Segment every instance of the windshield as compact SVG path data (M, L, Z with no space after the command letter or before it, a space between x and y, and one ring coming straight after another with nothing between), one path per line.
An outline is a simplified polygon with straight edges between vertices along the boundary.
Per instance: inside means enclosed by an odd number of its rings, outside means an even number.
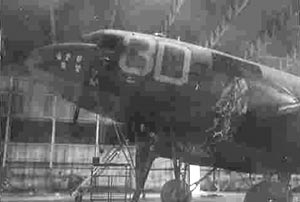
M84 39L84 42L97 44L99 48L112 51L115 51L119 46L122 42L123 41L123 37L115 35L109 34L96 34Z

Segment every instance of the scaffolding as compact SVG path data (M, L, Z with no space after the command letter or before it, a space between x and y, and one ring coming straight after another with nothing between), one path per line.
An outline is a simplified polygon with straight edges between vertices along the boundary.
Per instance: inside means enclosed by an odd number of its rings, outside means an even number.
M131 170L130 164L113 163L105 164L95 163L91 169L90 188L90 201L106 201L110 202L117 201L127 201L130 197L131 180L131 176L130 174ZM103 169L105 168L107 172L104 174L94 174L94 170Z
M127 178L132 179L130 177L135 168L132 156L128 146L128 142L122 133L118 131L120 130L117 125L118 124L114 124L114 128L119 142L119 146L112 148L103 159L104 160L102 164L99 163L100 161L99 157L93 158L93 164L90 176L83 180L81 184L75 189L71 195L75 197L75 201L82 201L83 194L86 190L82 189L89 183L90 183L92 189L88 190L91 192L91 201L102 201L101 197L99 198L93 198L94 193L92 192L97 191L97 182L101 182L96 179L107 178L108 191L107 192L109 201L116 200L112 196L112 191L110 188L114 185L112 180L118 177L125 178L126 189L125 193L125 198L127 201ZM119 175L108 175L106 174L111 167L125 167L125 174ZM125 158L128 163L126 164L120 164L112 162L117 155L121 153L122 152ZM127 150L128 154L125 154ZM124 200L124 198L121 199Z

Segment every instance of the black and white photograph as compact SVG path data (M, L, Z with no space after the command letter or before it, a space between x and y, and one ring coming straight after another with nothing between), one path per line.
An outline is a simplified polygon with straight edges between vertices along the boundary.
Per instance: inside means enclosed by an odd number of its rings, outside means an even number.
M0 0L0 202L190 202L300 202L300 0Z

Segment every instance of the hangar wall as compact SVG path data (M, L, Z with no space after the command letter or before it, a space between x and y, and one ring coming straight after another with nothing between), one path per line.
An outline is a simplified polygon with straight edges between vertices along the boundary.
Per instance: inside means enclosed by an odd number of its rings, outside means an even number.
M73 177L84 178L90 175L91 169L91 164L92 156L94 156L94 145L78 144L56 144L52 169L49 169L49 156L50 144L42 143L9 143L8 151L8 175L12 177L11 184L15 187L26 189L34 188L38 191L57 191L61 192L70 190L72 187L71 181ZM162 185L167 181L173 178L173 174L170 170L172 166L172 162L167 159L159 158L154 163L146 184L145 189L155 191L159 191ZM109 169L102 175L124 175L124 169ZM112 145L103 145L104 153L100 155L100 162L103 162L104 157L110 152L113 147ZM111 163L128 163L121 152ZM113 187L120 187L124 186L124 178L120 177L121 178L116 177ZM127 182L129 187L135 188L135 182L134 175L131 175L131 179ZM135 146L130 146L130 152L133 156L135 153ZM105 187L108 183L105 178L99 184Z
M83 110L80 111L77 127L72 124L73 105L51 93L47 87L37 83L32 84L26 76L19 77L0 75L0 109L1 131L3 150L5 157L3 165L6 171L6 177L10 180L11 188L7 187L7 191L24 190L36 189L38 191L59 191L69 190L73 186L71 182L73 178L83 178L89 175L93 156L99 156L101 163L116 143L116 137L109 121L103 117L97 121L96 114ZM168 159L159 158L154 163L145 188L158 191L166 180L173 179L172 165L172 161ZM128 163L121 152L113 161L115 163ZM99 130L99 141L97 145L96 141L96 131L97 125L102 128ZM117 178L115 186L122 186L124 183L121 178ZM135 184L134 175L131 174L130 187L134 188ZM106 174L117 175L121 172L114 170L109 170ZM135 148L132 144L130 147L131 155L135 156ZM104 153L99 153L100 146L104 149ZM108 183L103 181L105 185Z

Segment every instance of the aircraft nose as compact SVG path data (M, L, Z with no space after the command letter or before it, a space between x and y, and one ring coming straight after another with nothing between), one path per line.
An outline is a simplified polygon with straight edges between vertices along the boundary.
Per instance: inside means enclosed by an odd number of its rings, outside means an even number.
M63 79L66 81L70 81L77 82L78 80L82 80L83 73L89 68L90 64L94 59L97 55L97 46L93 44L81 43L64 43L62 44L55 44L47 46L34 50L33 52L27 61L29 68L46 72L52 75Z
M25 64L31 72L32 79L40 82L46 85L54 91L60 93L68 99L73 99L81 93L83 83L85 79L86 71L87 73L91 64L97 56L97 46L93 44L81 43L63 43L61 44L54 44L47 46L42 47L35 50L30 55L25 62Z

